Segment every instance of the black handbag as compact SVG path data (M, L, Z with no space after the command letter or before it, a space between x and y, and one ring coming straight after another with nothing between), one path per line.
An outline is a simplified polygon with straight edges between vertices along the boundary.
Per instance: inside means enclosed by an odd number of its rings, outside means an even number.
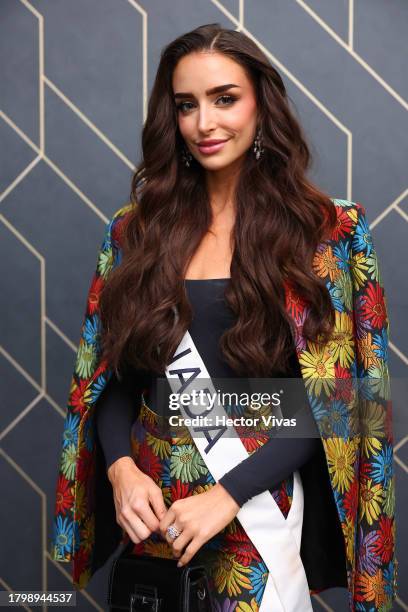
M117 612L125 610L132 612L214 612L207 574L203 566L191 563L179 568L176 559L172 559L130 554L134 545L131 540L119 555L114 559L109 578L108 601L110 612Z

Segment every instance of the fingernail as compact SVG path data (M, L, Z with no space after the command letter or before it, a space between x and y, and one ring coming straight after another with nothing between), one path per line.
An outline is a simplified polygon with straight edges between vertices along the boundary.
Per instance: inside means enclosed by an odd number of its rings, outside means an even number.
M177 564L177 567L181 567L183 565L182 562L179 561Z

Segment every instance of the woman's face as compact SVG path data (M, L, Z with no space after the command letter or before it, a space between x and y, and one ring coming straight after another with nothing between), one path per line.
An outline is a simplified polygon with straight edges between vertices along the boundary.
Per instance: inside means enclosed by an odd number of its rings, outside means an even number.
M210 171L219 170L231 166L239 166L248 148L252 146L256 135L257 113L255 91L243 68L232 59L218 52L195 52L181 58L174 71L172 83L175 103L177 107L178 125L187 147L200 164ZM211 139L228 141L212 153L209 149L200 149L197 143ZM214 87L221 88L215 92L210 92Z

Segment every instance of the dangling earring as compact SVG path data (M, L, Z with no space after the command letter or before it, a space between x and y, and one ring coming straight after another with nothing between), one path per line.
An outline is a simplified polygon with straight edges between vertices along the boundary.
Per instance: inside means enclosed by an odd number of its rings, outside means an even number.
M181 152L182 161L188 169L193 158L193 157L189 150L183 145Z
M256 159L258 160L261 156L264 151L262 147L262 139L261 128L259 127L254 141L254 145L253 150L255 154Z

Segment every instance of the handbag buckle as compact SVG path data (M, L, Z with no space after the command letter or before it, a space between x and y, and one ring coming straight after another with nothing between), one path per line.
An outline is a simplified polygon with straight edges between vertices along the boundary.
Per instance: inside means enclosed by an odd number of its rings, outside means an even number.
M135 592L131 594L130 603L130 612L159 612L160 610L162 600L158 596L157 587L150 586L137 584L139 585L135 585Z
M201 601L205 599L206 595L206 591L204 586L202 589L198 589L197 591L197 595L198 597Z

